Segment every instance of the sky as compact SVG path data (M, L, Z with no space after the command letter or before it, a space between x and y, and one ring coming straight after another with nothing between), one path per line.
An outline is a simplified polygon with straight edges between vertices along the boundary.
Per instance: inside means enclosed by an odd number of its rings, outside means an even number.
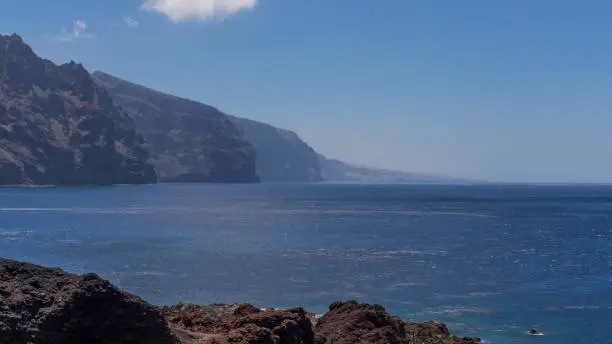
M39 55L59 63L76 60L92 71L99 70L162 91L210 104L229 114L254 119L295 131L310 145L327 156L376 167L503 181L528 182L612 182L612 1L498 0L443 1L385 0L22 0L4 2L0 14L0 32L21 34Z

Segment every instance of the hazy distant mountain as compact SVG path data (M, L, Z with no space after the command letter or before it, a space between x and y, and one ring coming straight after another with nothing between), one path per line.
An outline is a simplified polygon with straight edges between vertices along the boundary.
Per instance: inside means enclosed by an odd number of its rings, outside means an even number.
M298 137L294 132L277 128L267 124L243 118L229 116L207 105L161 93L100 72L94 72L94 79L109 91L119 105L128 111L147 140L154 164L162 181L254 181L256 172L262 181L317 181L321 180L318 158L315 151Z
M255 166L256 156L255 149L244 137L241 131L227 115L208 105L156 91L101 72L95 72L92 77L111 94L117 104L130 114L140 132L144 135L153 163L161 181L172 182L259 182Z
M323 179L327 181L387 181L410 182L464 182L469 180L445 176L406 172L368 167L351 164L335 159L329 159L319 153L319 162L321 169Z
M239 127L241 127L245 136L253 145L257 152L257 158L256 167L261 180L265 182L272 181L318 181L322 180L317 153L295 133L291 131L277 128L267 124L243 118L231 117Z
M97 86L83 66L72 62L59 66L36 55L28 45L18 35L0 36L0 185L28 184L43 185L59 185L153 183L157 181L153 167L147 162L148 156L143 144L145 140L135 131L134 124L127 114L115 105L105 90Z

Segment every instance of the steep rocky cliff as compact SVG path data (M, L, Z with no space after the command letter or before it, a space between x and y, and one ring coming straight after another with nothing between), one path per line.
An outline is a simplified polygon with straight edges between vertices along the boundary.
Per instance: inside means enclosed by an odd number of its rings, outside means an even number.
M151 160L162 182L259 182L255 167L256 155L254 148L244 137L240 129L223 113L213 107L153 90L115 77L101 72L96 72L91 75L97 83L108 91L114 99L134 120L138 129L145 136L147 148L151 154Z
M147 162L148 158L143 139L135 130L132 120L114 104L106 91L96 85L82 65L71 62L59 66L36 55L30 47L18 35L0 36L0 185L34 184L39 185L59 185L156 183L156 175L152 166Z
M252 143L257 152L257 170L262 181L322 181L317 153L294 132L274 127L268 124L255 121L243 118L231 117L237 125L243 129L245 137Z

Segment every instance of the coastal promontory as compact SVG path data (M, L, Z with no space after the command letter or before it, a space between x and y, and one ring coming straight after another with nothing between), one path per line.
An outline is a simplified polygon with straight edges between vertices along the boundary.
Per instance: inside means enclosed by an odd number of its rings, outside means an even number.
M157 172L161 182L206 182L229 183L251 183L260 181L256 171L256 151L244 136L242 132L228 116L212 106L161 92L130 82L102 72L96 72L91 75L98 85L109 92L116 103L132 117L138 129L146 139L146 146L151 155L151 161Z
M17 34L6 36L0 35L0 185L98 185L155 183L157 179L153 166L149 163L143 137L138 134L130 117L116 105L106 91L95 83L82 65L74 62L58 65L40 57Z
M263 182L315 182L323 180L317 154L313 148L292 131L275 127L269 124L244 118L230 117L243 131L244 135L255 148L257 153L257 171Z

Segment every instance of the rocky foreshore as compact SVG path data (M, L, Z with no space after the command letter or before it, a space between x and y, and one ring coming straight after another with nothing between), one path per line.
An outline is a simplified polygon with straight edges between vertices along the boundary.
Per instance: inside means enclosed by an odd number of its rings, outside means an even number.
M388 314L382 306L363 304L353 301L332 303L326 314L319 318L300 307L286 310L260 309L248 304L234 305L223 305L219 304L204 306L186 304L158 307L151 305L134 295L120 290L107 281L94 274L76 275L67 273L61 270L0 258L0 344L237 344L469 344L482 342L477 338L463 338L451 336L446 325L440 322L409 322Z

